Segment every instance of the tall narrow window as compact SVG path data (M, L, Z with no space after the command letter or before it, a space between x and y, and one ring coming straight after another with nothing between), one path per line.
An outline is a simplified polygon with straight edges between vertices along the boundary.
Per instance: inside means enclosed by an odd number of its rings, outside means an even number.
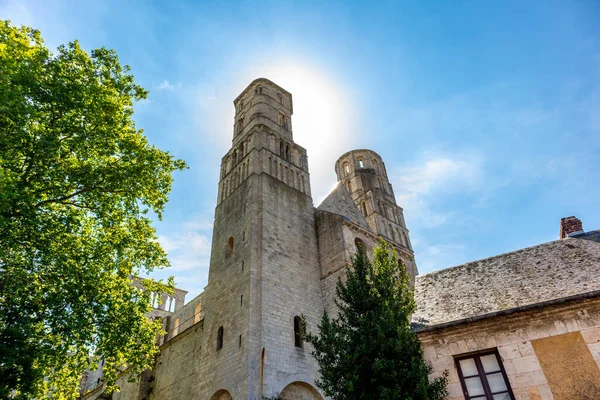
M295 316L294 319L294 332L295 346L298 347L302 348L303 346L303 341L301 329L301 319L299 316Z
M365 256L366 254L366 248L363 240L359 238L356 238L355 241L356 252L360 254L361 256Z
M490 353L485 353L455 358L455 360L464 395L466 400L485 399L499 399L514 400L511 388L498 353L494 351Z
M277 93L277 96L280 104L283 104L283 96L279 93Z
M349 165L346 161L343 165L343 170L344 170L346 174L350 173L350 170Z
M233 237L229 237L226 248L226 256L230 256L232 254L234 247L234 239Z
M290 150L289 145L290 144L286 145L285 152L285 159L288 161L290 161Z
M216 349L217 351L223 348L223 338L224 334L223 330L223 326L220 326L217 333L217 345Z
M352 193L351 181L348 179L346 182L346 187L348 192L351 193Z
M285 118L284 114L281 112L279 112L278 115L278 125L280 126L284 126L284 122Z
M363 201L361 204L361 208L362 212L365 217L367 216L367 212L366 203Z
M285 151L284 142L282 141L280 141L280 149L279 156L282 158L284 158L285 153L283 152Z
M359 166L360 168L364 168L364 163L363 159L359 159L358 162L359 162Z

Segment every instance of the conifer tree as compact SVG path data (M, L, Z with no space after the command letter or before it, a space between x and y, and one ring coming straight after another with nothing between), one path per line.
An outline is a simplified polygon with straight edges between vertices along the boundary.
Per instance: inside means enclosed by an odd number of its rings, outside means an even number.
M415 301L405 267L398 259L395 252L382 240L379 246L375 248L372 263L361 250L353 257L352 266L348 268L346 282L339 281L336 288L336 304L339 310L338 318L332 318L325 311L318 327L318 335L306 332L306 321L303 319L303 332L306 341L314 346L313 355L317 360L321 377L316 383L326 395L338 400L380 399L393 400L435 400L447 398L447 372L429 383L428 376L433 369L423 359L421 345L415 333L410 331L410 316L415 310Z

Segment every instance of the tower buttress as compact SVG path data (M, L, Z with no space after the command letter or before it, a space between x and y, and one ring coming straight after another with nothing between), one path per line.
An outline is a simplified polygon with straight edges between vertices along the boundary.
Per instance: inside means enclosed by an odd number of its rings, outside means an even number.
M412 254L412 247L410 243L409 234L404 218L402 208L397 205L392 186L389 182L384 162L378 154L370 150L362 149L347 152L338 159L335 165L335 169L338 180L343 183L374 232L399 245Z
M206 290L206 344L208 365L213 366L206 377L208 397L222 388L227 388L234 398L257 399L279 392L292 381L315 382L317 367L309 352L295 341L295 318L305 314L312 327L317 325L323 307L320 288L320 269L306 150L293 141L291 116L293 111L291 94L271 81L261 78L252 82L234 101L235 117L232 147L222 159L215 216L208 284Z

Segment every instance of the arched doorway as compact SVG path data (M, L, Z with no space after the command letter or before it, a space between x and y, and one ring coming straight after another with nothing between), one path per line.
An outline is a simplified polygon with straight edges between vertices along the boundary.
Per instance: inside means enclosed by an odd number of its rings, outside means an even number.
M322 396L319 393L316 389L309 384L303 382L297 381L291 383L284 388L280 394L281 400L323 400Z
M218 391L209 399L212 400L232 400L232 396L231 395L227 390L223 389L222 389Z

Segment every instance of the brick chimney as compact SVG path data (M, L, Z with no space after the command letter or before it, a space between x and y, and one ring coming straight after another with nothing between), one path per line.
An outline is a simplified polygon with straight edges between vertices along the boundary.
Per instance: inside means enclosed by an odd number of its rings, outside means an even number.
M582 223L579 219L574 216L568 216L570 217L561 218L559 238L563 239L578 233L583 233Z

